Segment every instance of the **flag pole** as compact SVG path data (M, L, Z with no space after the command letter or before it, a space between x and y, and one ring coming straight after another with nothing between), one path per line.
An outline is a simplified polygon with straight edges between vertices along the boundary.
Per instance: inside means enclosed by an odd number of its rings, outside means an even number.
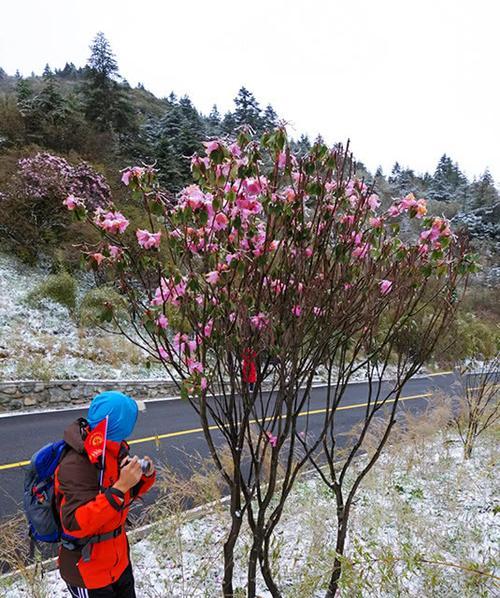
M106 445L107 435L108 425L109 415L107 415L105 419L106 423L105 424L104 441L103 445L102 462L102 468L100 473L99 482L99 491L101 491L104 477L105 463L105 459Z

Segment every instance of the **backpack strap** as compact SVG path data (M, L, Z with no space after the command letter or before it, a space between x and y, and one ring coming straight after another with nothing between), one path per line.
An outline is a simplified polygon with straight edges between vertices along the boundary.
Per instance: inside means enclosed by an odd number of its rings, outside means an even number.
M112 531L82 539L76 539L65 535L63 538L62 545L69 550L80 550L84 562L90 562L92 545L112 539L116 538L124 532L124 526L123 524Z

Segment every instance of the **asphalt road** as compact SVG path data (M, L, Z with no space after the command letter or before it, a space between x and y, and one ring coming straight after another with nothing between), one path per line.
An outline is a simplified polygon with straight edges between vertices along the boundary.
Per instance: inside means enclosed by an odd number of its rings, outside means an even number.
M34 452L47 443L61 438L64 430L71 422L85 414L86 410L69 409L42 413L22 414L0 418L0 519L13 514L21 507L24 469L23 462L27 461ZM197 415L189 404L184 400L157 401L147 402L147 410L140 414L130 442L132 452L140 456L148 454L157 462L167 463L178 470L185 470L196 453L205 457L208 453ZM454 373L444 373L410 380L404 388L399 409L415 412L424 408L438 389L448 390L455 379ZM363 404L366 400L368 386L364 383L351 383L342 400L337 422L339 432L348 431L361 417ZM309 410L320 410L324 407L325 389L317 386L313 391ZM309 416L309 431L314 434L315 423L319 427L323 416L319 414Z

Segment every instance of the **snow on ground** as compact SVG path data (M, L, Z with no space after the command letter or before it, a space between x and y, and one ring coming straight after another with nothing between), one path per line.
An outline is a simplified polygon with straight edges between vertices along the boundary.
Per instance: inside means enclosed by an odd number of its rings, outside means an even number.
M159 366L146 370L144 355L124 338L99 331L80 328L66 307L49 300L42 300L39 305L29 305L25 299L45 279L49 272L47 267L33 267L20 263L15 257L0 253L0 380L23 379L112 379L165 378L165 370ZM80 276L78 294L79 301L92 284L92 277Z
M448 433L440 433L430 438L389 448L365 481L355 503L349 541L348 565L341 594L343 598L423 597L428 598L476 598L498 596L499 587L492 577L471 574L460 567L498 575L498 549L500 542L499 509L498 505L499 477L495 468L498 455L493 434L481 438L470 461L463 462L461 446L456 437ZM223 513L215 513L189 522L180 515L157 524L147 538L133 545L132 550L138 595L142 598L212 598L220 595L219 586L222 573L221 549L227 522ZM324 486L315 477L299 481L289 500L282 522L277 530L272 549L276 580L286 598L324 597L325 584L332 561L335 507ZM55 572L45 575L43 587L47 597L62 598L66 596L63 584ZM236 584L243 592L245 576L240 564L249 549L247 536L238 544ZM23 598L34 595L18 584L5 590L4 598ZM263 598L270 596L261 581L258 595ZM424 559L445 564L423 563Z

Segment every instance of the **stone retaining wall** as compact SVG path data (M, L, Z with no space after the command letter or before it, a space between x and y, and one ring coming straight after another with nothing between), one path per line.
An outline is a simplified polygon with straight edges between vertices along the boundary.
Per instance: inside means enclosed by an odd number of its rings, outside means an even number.
M130 380L126 381L100 380L93 381L71 380L58 380L49 382L37 381L14 381L0 382L0 412L47 407L56 408L89 403L95 395L106 390L118 390L138 399L154 399L179 394L173 381L163 380Z

